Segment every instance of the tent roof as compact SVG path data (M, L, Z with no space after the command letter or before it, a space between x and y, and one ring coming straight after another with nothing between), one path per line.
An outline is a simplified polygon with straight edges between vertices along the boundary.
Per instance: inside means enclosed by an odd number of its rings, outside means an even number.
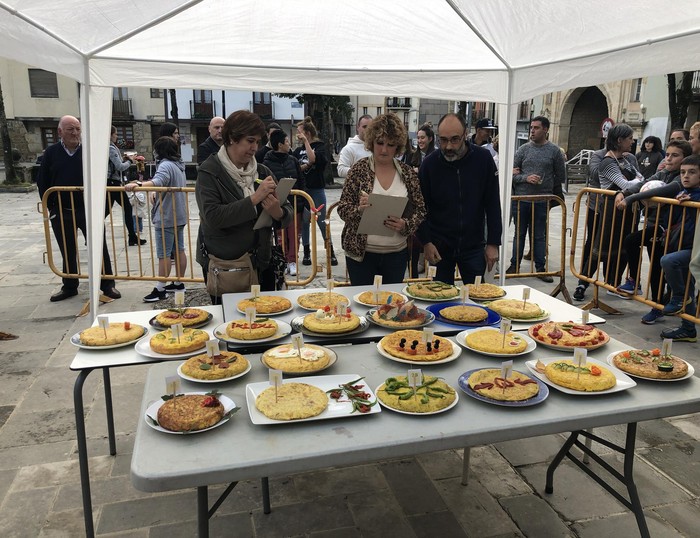
M131 0L61 0L0 0L0 47L3 56L63 74L90 85L238 89L335 94L388 94L515 103L547 92L615 80L694 69L700 64L700 50L697 46L700 18L697 0L678 0L663 5L649 0L611 4L605 0L544 2L540 0L469 1L465 0L338 1L296 0L290 3L279 0L160 0L156 3Z

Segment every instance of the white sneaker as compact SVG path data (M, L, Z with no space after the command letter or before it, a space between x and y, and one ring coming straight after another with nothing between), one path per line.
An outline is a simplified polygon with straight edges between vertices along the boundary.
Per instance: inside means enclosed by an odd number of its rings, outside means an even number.
M294 262L289 262L287 267L287 271L290 276L296 276L297 274L297 270L296 263Z

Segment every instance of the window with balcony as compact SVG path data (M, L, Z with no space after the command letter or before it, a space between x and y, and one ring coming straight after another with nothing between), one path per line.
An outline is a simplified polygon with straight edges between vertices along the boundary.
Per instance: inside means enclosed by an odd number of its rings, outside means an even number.
M631 102L639 102L641 98L642 84L642 79L640 78L634 80L632 88L631 99L630 97Z
M273 116L272 107L271 93L267 92L253 92L253 113L258 114L261 118L268 119L272 119Z
M56 73L39 69L28 69L28 73L30 88L30 94L32 98L58 98L59 96Z
M112 115L114 119L133 119L132 102L128 95L128 88L124 87L122 88L113 88L113 108Z
M164 96L164 90L162 89L154 88L150 88L150 97L156 99L162 99Z
M191 118L196 119L210 119L215 116L215 107L213 101L212 90L193 90L193 98L190 102L190 106Z

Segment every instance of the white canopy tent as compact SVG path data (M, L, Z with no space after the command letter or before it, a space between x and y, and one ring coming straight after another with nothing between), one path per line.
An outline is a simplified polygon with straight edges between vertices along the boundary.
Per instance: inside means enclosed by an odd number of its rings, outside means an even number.
M602 0L545 2L540 0L430 0L342 1L294 0L161 0L154 2L127 0L61 0L0 0L0 55L74 78L81 84L81 116L83 127L88 227L99 233L102 223L112 87L171 87L358 95L402 95L499 103L501 163L512 162L517 103L543 93L622 79L697 69L700 64L700 0L678 0L663 5L651 0L622 1L615 4ZM93 232L90 239L91 315L96 316L102 234ZM504 225L506 230L511 178L510 166L501 166L500 177Z

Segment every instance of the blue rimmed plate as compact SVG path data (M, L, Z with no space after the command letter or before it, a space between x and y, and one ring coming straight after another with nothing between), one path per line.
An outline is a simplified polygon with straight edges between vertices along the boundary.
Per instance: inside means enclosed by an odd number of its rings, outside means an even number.
M459 377L458 383L463 392L474 399L495 405L507 407L526 407L536 405L541 403L549 396L549 389L545 383L535 377L518 371L522 375L527 375L537 383L539 388L538 394L533 397L526 400L518 401L505 401L497 400L485 397L473 390L469 387L468 380L473 373L483 369L484 368L478 368L467 371Z
M483 306L471 303L467 303L467 306L479 308L487 312L487 319L477 322L461 322L447 319L440 315L440 310L452 306L461 306L464 304L460 302L446 302L428 306L427 310L435 315L435 318L438 322L459 327L479 327L495 325L499 324L501 320L501 315L492 310Z

